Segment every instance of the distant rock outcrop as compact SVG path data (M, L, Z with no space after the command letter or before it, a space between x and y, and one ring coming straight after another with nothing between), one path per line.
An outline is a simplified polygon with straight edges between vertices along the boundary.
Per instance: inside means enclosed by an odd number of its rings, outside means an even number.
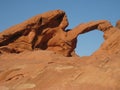
M116 24L116 27L120 29L120 20L118 20Z
M68 31L65 30L65 29L68 25L68 21L64 11L58 10L53 10L55 11L50 11L33 17L30 19L24 22L14 26L0 33L0 52L3 53L5 52L10 53L18 53L22 52L26 50L33 50L37 49L46 50L51 50L57 53L63 54L65 56L70 56L75 55L74 50L76 47L77 40L77 36L84 33L97 29L102 31L103 33L104 31L104 36L105 40L109 38L117 31L118 34L120 30L119 30L111 25L110 22L109 22L105 20L93 21L86 23L81 24L72 29ZM119 21L116 26L117 27L119 28ZM111 42L110 40L109 43ZM108 46L110 46L109 44Z

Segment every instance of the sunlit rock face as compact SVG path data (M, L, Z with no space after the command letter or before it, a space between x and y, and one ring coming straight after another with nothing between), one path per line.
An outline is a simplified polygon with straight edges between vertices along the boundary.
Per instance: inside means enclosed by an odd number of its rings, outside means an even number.
M80 24L72 29L66 30L68 23L67 17L64 11L60 10L53 10L55 11L50 11L33 17L22 23L16 25L0 33L0 90L120 90L120 33L120 27L119 20L114 28L109 21L105 20L93 21L82 24ZM78 35L91 31L96 29L101 31L105 34L103 36L105 40L99 49L89 57L78 57L75 53L74 49L76 48L77 39Z

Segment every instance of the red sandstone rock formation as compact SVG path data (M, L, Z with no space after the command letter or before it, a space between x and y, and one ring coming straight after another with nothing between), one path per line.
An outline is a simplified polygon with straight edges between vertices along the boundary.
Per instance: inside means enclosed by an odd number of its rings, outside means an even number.
M65 13L65 12L58 10L54 10L56 11L52 11L41 14L34 17L20 24L14 26L8 29L1 33L0 34L0 42L1 50L5 52L18 52L18 53L23 51L26 50L35 50L33 49L38 48L44 50L48 48L48 44L47 46L49 40L55 35L55 32L59 32L62 30L60 29L65 29L65 28L68 24L67 19Z
M110 24L107 20L94 21L82 24L79 25L69 31L64 31L68 24L67 18L64 11L58 10L54 10L56 11L52 11L38 15L20 24L14 26L0 33L0 53L1 51L0 58L0 90L120 90L120 33L120 21L118 21L115 27ZM64 57L67 56L71 56L74 54L74 50L76 46L77 41L76 40L77 36L85 33L97 29L104 32L104 38L105 40L99 49L92 55L88 57Z
M106 39L110 37L117 29L112 26L108 21L104 20L96 21L92 21L87 23L81 24L69 31L65 31L65 29L68 25L67 17L66 16L64 11L58 10L54 10L56 11L51 11L35 16L28 20L20 24L14 26L0 33L0 52L2 53L6 52L15 53L19 53L26 50L33 50L38 49L47 50L51 50L64 55L65 56L72 56L72 53L76 47L77 40L76 42L76 40L78 35L81 34L91 31L95 29L96 29L100 30L104 32L104 38Z

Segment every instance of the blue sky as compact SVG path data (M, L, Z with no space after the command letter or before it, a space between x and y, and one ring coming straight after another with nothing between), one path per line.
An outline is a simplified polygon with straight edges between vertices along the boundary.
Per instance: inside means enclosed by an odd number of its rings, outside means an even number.
M108 20L114 25L115 25L116 21L120 19L120 0L73 0L75 1L71 0L0 0L0 31L2 31L8 28L13 25L17 24L24 21L33 16L47 11L52 10L60 9L65 11L67 15L69 21L69 25L68 28L72 28L81 23L95 20L99 20L103 19ZM84 56L92 54L95 50L99 48L100 45L104 40L102 36L104 34L101 32L96 30L82 35L79 35L78 40L76 51L80 56Z

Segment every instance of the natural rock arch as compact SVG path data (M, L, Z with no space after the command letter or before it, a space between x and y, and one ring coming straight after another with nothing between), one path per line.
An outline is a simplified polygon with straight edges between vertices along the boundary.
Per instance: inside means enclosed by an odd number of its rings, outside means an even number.
M65 56L73 56L74 54L74 50L76 47L77 40L78 35L91 31L97 29L102 31L103 33L104 31L104 36L105 40L110 37L112 33L116 31L116 30L108 21L104 20L93 21L86 23L81 24L77 26L69 31L65 31L65 29L68 25L67 17L66 16L64 11L58 10L53 10L55 11L50 11L33 17L30 19L20 24L14 26L0 33L0 52L2 53L6 52L13 53L18 53L22 52L26 50L33 50L38 49L45 50L49 50L53 51L57 53L63 54Z
M91 31L87 33L79 35L77 38L77 44L75 50L76 54L81 57L82 56L91 56L95 51L99 49L101 45L104 41L103 34L103 32L96 29L96 30Z

